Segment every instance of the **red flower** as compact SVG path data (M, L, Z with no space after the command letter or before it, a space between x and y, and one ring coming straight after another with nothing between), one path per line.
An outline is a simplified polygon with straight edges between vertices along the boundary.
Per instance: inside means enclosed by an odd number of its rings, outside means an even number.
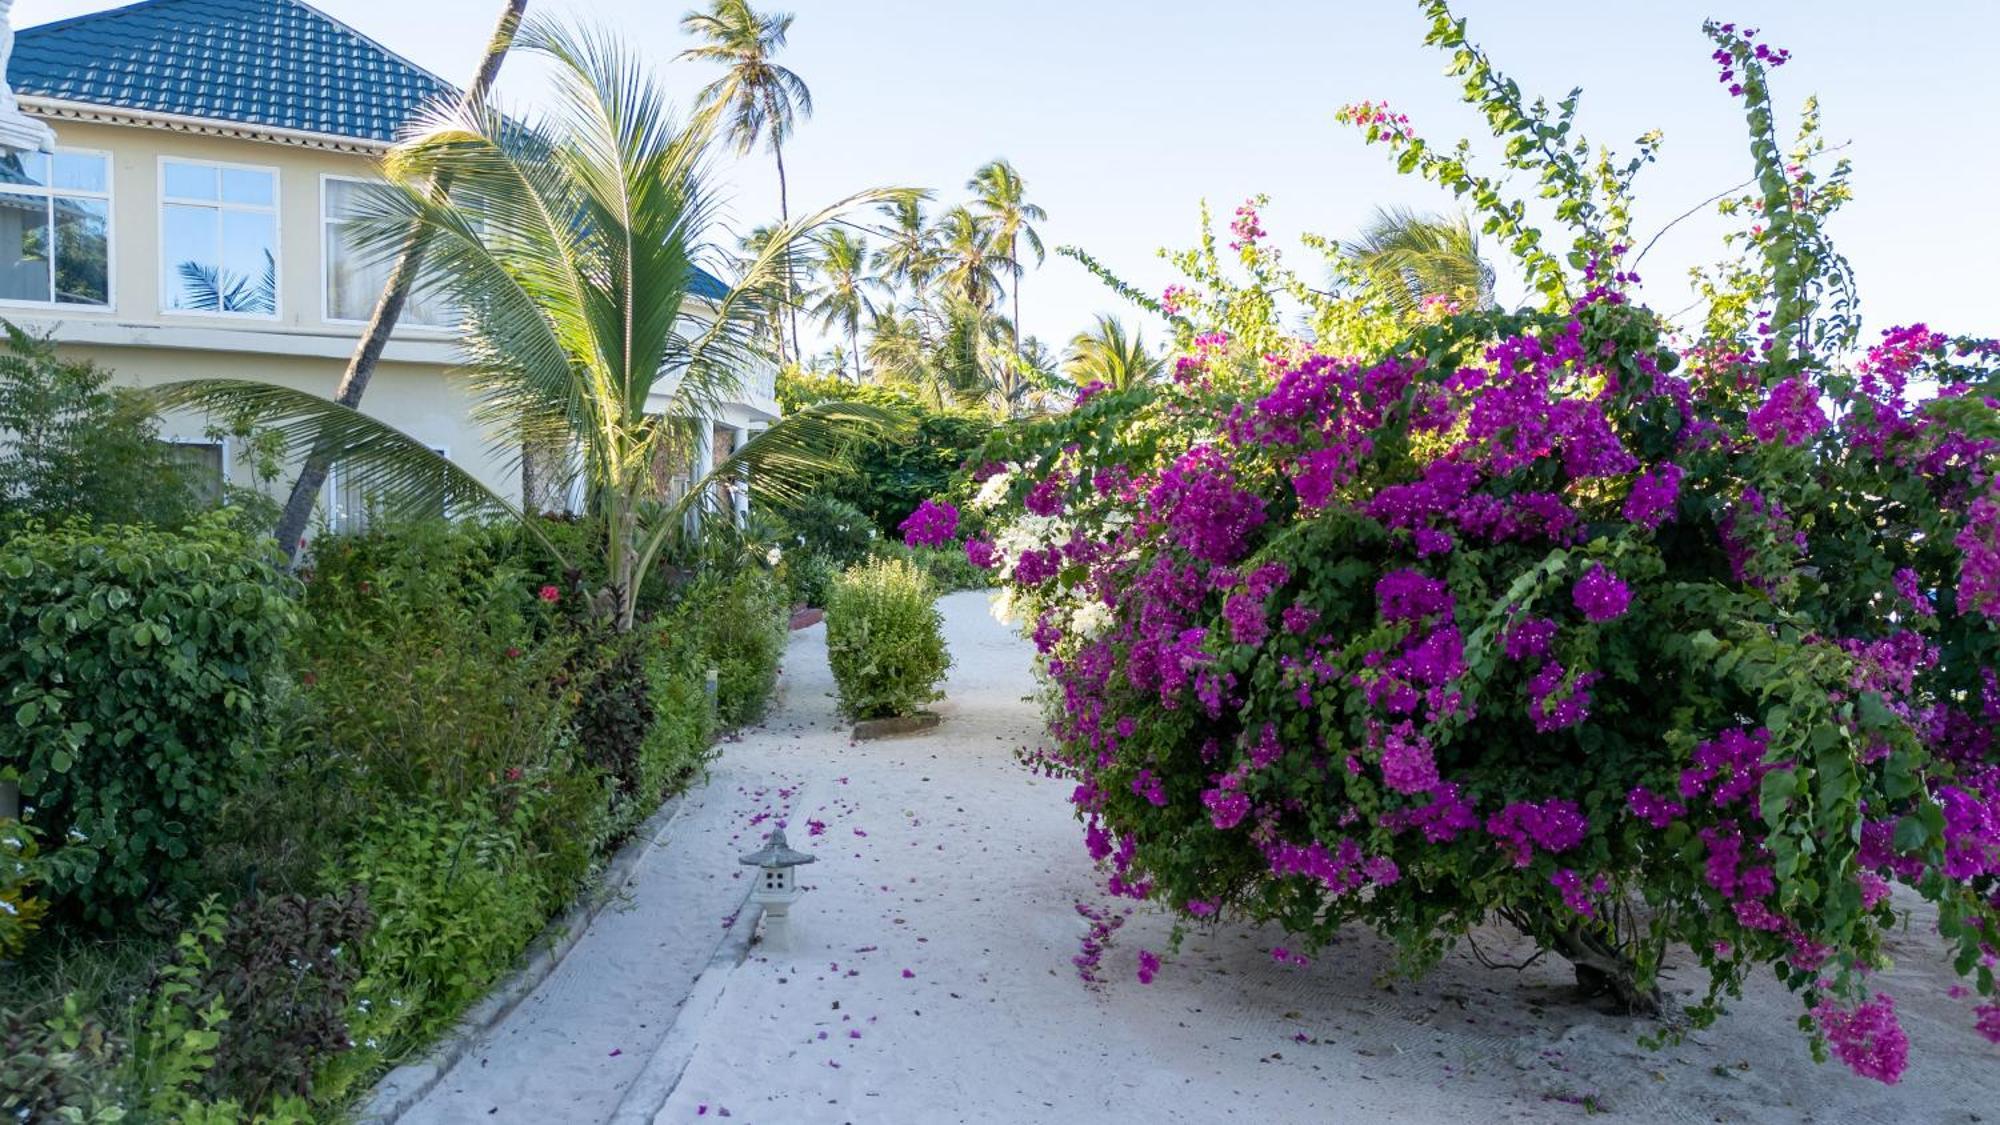
M553 603L560 599L560 591L556 585L544 585L539 591L538 596L544 602Z
M506 656L511 659L518 658L521 654L521 650L517 647L509 647L506 651Z
M508 781L518 781L522 776L522 771L520 767L511 767L506 770L505 775Z

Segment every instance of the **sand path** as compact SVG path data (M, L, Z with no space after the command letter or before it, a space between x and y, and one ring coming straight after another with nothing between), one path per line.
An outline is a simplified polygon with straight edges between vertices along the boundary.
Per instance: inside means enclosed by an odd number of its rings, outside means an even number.
M2000 1053L1972 1034L1968 1007L1942 999L1945 972L1920 956L1921 937L1887 979L1914 1045L1904 1084L1890 1089L1809 1060L1789 993L1761 978L1720 1025L1662 1053L1637 1046L1641 1025L1576 1004L1560 961L1517 973L1483 969L1462 952L1420 983L1382 981L1391 959L1379 941L1357 934L1304 969L1272 962L1283 935L1232 924L1193 934L1150 986L1133 979L1138 949L1166 950L1170 922L1153 910L1106 897L1083 851L1064 784L1030 775L1012 756L1039 733L1027 647L988 617L984 594L958 594L944 602L954 666L944 726L927 735L853 745L834 715L821 626L793 634L785 701L768 724L731 746L638 876L629 909L604 913L551 979L475 1047L406 1122L796 1122L1542 1122L1586 1119L1689 1122L2000 1122ZM818 853L786 941L708 966L745 886L732 861L788 806L793 845ZM1082 910L1123 920L1091 985L1072 963L1090 924ZM1489 955L1520 954L1503 935L1481 936Z

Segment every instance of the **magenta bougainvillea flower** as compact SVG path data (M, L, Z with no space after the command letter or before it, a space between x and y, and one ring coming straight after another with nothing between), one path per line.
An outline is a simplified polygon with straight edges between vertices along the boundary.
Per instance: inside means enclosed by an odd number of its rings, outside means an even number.
M951 542L956 534L960 513L953 504L927 499L898 526L904 534L905 543L910 546L942 547Z

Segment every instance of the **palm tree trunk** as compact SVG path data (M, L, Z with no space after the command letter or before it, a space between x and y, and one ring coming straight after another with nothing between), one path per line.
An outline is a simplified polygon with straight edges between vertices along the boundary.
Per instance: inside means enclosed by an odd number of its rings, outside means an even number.
M863 375L861 363L861 355L858 345L858 320L851 319L849 324L850 348L853 359L857 385L863 381Z
M1018 355L1020 351L1021 329L1020 316L1019 283L1020 272L1018 263L1016 263L1016 271L1013 279L1012 292L1013 309L1012 342L1014 352Z
M372 378L376 366L407 301L422 260L424 245L414 229L402 246L393 271L335 391L334 402L349 408L357 408ZM331 467L332 450L317 444L309 453L288 498L274 533L287 558L295 563L302 544L302 536L316 500ZM460 105L468 107L485 102L524 15L527 0L505 0L505 6L473 81L464 94ZM449 190L448 180L432 185L433 198L442 198Z
M796 308L796 297L791 264L791 255L787 253L784 274L786 314L790 326L792 354L802 365L803 355L799 341ZM779 184L781 222L789 223L788 188L781 144L774 134L772 144Z

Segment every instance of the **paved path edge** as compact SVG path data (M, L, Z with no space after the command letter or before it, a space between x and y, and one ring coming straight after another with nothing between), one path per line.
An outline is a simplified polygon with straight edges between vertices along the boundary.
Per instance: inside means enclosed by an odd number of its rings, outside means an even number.
M391 1125L433 1090L465 1055L476 1040L502 1020L559 966L603 908L617 899L632 880L641 861L663 842L685 804L685 791L666 799L609 861L602 874L565 913L552 920L529 946L528 960L459 1018L453 1028L417 1060L394 1068L378 1081L353 1118L361 1125Z
M698 1047L701 1027L719 1004L731 976L747 957L762 916L762 908L749 905L747 892L729 929L692 985L672 1024L637 1078L628 1087L606 1125L650 1125L670 1099Z

